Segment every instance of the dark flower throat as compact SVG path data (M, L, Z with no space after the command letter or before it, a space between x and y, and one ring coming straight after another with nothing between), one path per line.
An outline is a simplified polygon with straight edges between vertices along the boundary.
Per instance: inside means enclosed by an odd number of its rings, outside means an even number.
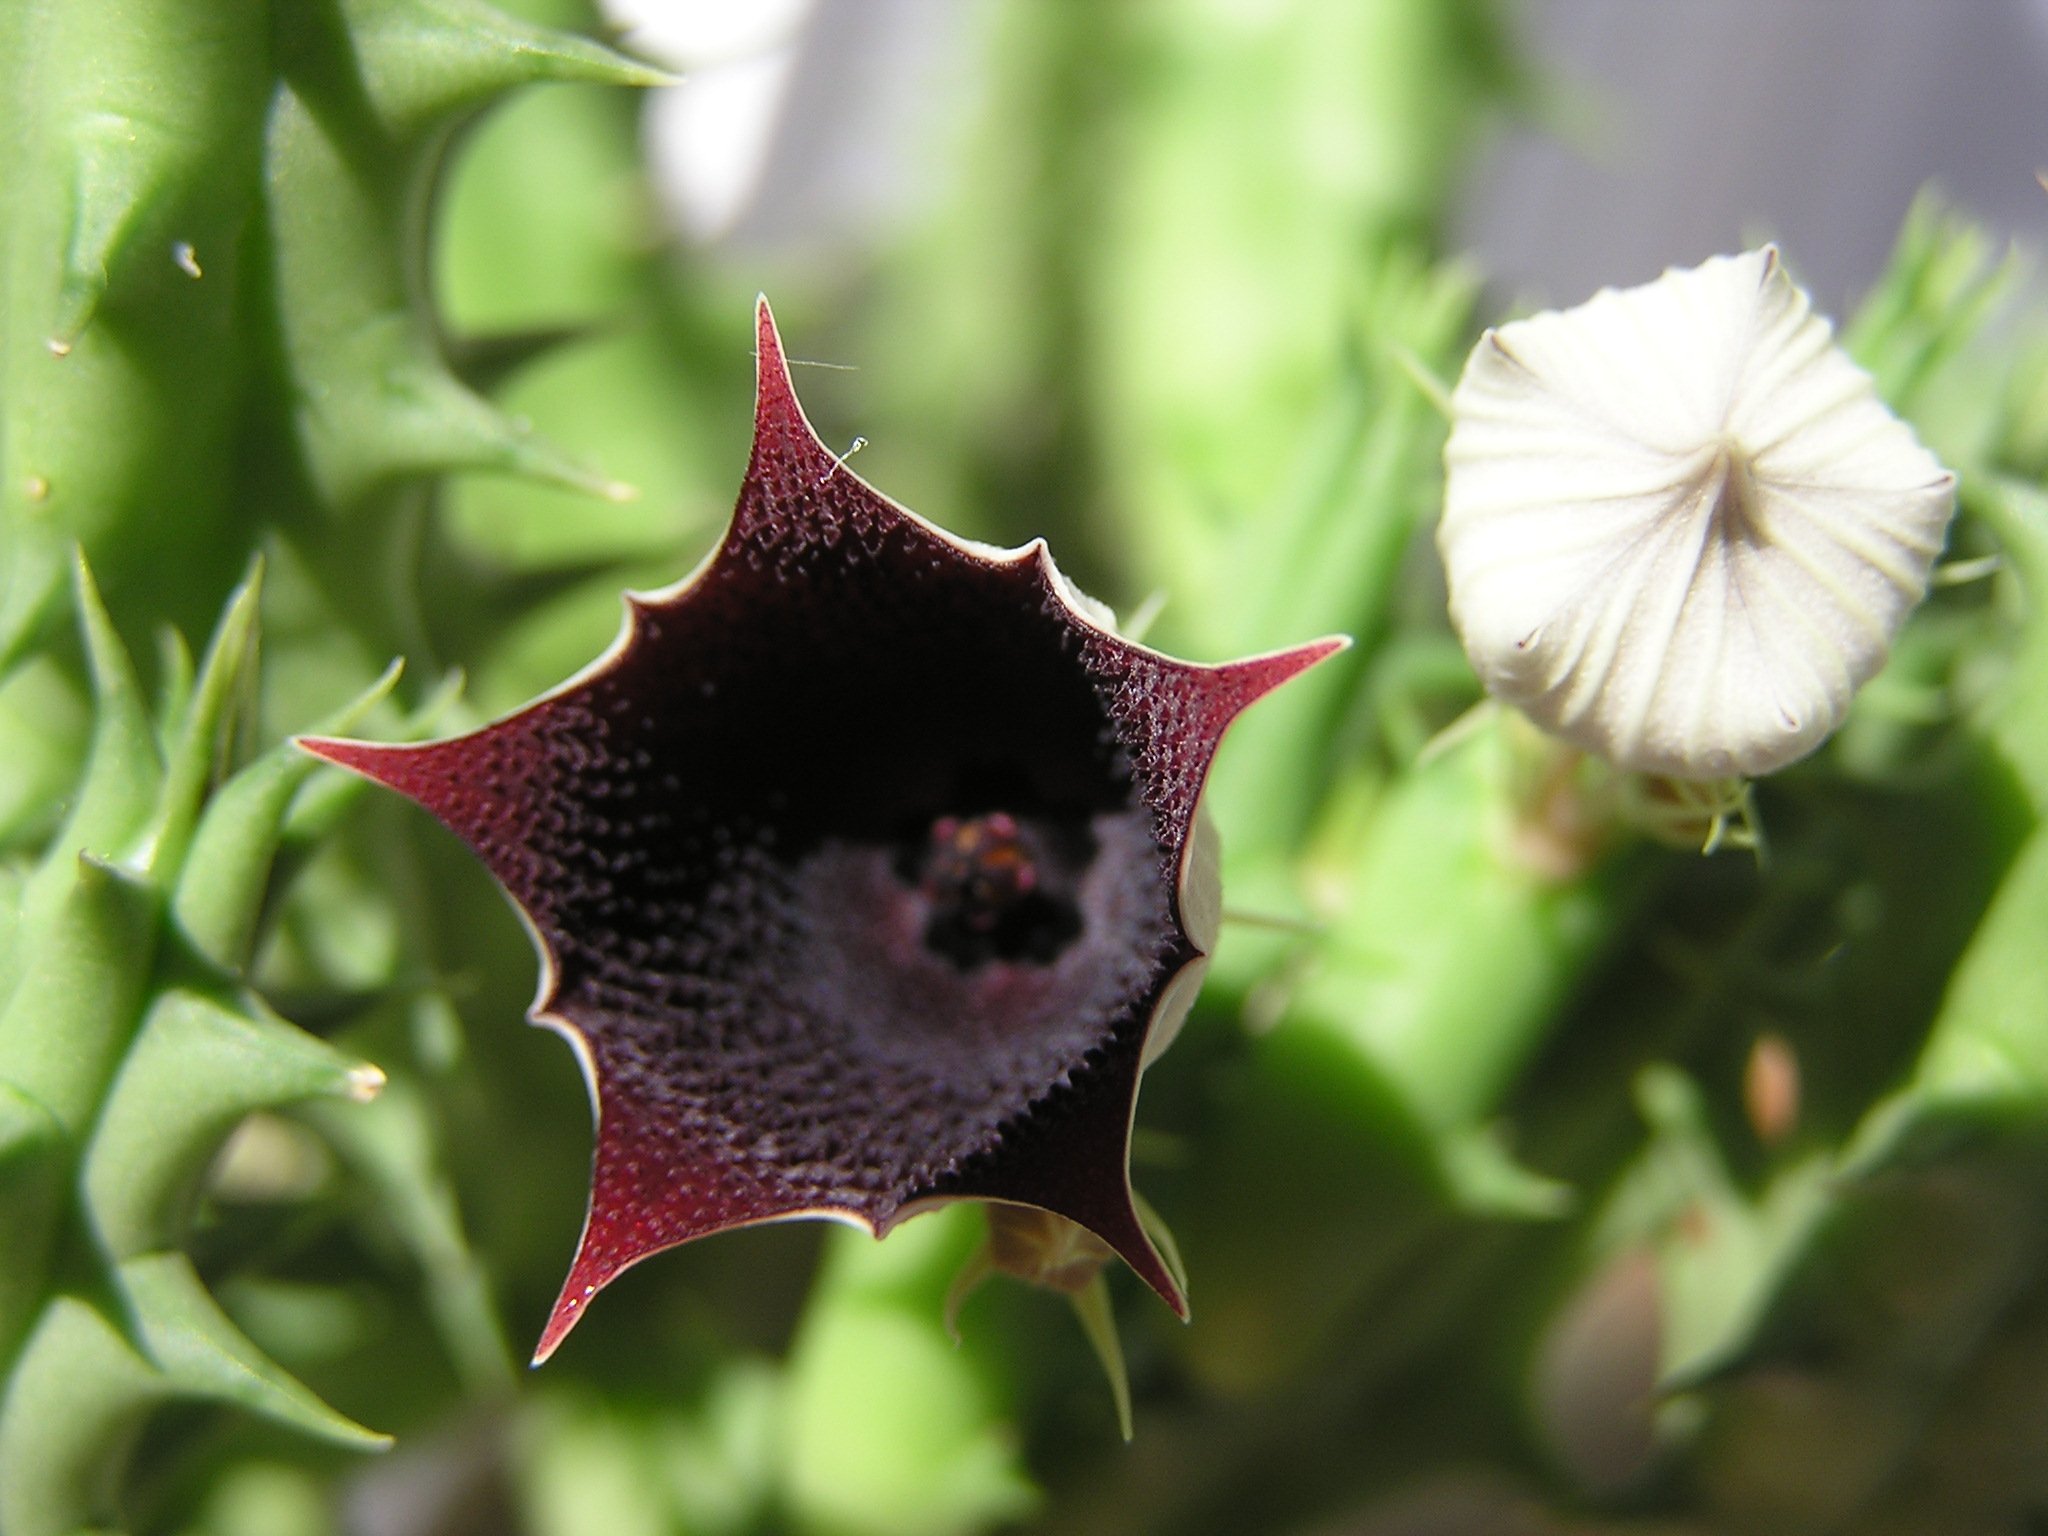
M964 972L992 960L1047 964L1082 933L1083 924L1072 886L1095 851L1085 828L1055 829L998 810L970 817L942 816L933 821L912 865L915 887L930 906L922 938L927 948Z

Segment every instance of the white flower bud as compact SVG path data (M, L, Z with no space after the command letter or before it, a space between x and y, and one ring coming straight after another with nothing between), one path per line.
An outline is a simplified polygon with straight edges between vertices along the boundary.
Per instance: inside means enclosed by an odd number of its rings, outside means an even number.
M1764 774L1810 753L1843 719L1855 690L1878 670L1904 617L1921 598L1953 507L1954 479L1887 408L1768 248L1676 271L1631 291L1604 290L1574 310L1540 314L1485 333L1455 389L1440 540L1454 625L1486 688L1552 732L1627 769L1692 779Z

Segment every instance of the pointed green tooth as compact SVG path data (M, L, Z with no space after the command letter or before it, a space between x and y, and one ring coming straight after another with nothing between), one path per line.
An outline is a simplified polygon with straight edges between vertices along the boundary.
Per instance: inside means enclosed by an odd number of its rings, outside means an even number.
M530 23L476 0L348 0L345 9L363 58L367 84L380 116L394 137L404 142L515 87L549 81L569 81L643 88L673 83L674 76L587 38Z
M378 440L388 414L381 407L386 379L433 366L433 350L395 245L405 194L405 167L367 116L358 81L345 71L338 80L325 55L332 40L308 40L303 60L294 55L291 28L312 25L309 10L296 22L280 18L286 70L266 136L266 195L283 369L291 394L298 450L321 501L345 514L391 477L404 459Z
M228 601L199 670L188 708L167 758L164 782L152 825L140 853L143 866L165 879L174 879L181 868L205 798L219 774L227 748L234 709L246 701L258 623L261 577L260 556Z
M146 823L163 775L154 734L131 662L115 631L88 570L81 559L74 567L79 614L92 672L95 722L87 766L69 817L23 893L18 932L26 940L0 956L0 997L10 994L20 967L38 945L38 938L78 878L77 859L84 852L107 860L122 857Z
M1459 1210L1473 1217L1515 1220L1553 1220L1571 1213L1576 1194L1570 1185L1522 1166L1502 1142L1494 1125L1456 1130L1444 1136L1437 1149L1448 1195Z
M155 168L133 153L135 133L129 119L96 114L79 127L69 147L75 157L72 180L71 218L50 341L69 349L94 317L107 290L110 270L125 239L136 225L138 209L148 195Z
M252 998L224 999L182 989L163 993L155 1000L111 1088L87 1150L82 1174L86 1205L106 1250L118 1259L183 1242L195 1193L220 1144L248 1113L323 1096L368 1100L382 1087L383 1074L269 1013Z
M1121 1439L1128 1444L1133 1439L1134 1429L1132 1400L1128 1374L1111 1306L1106 1278L1099 1272L1085 1288L1068 1299L1110 1386Z
M497 1397L512 1389L511 1356L488 1278L467 1239L455 1192L443 1167L436 1125L424 1097L402 1078L374 1104L361 1107L309 1102L298 1115L317 1130L376 1198L382 1212L420 1263L429 1308L449 1351L471 1390L481 1397Z
M442 474L458 470L497 470L613 501L632 500L632 489L581 464L533 432L531 426L510 416L462 385L437 362L385 375L373 408L378 419L383 473L414 475Z
M196 669L190 646L184 635L175 628L165 626L157 632L158 687L155 710L160 752L167 757L182 727L185 715L190 706Z
M440 357L438 340L424 321L416 277L400 260L393 242L412 216L415 182L431 168L437 140L414 152L403 142L409 134L489 89L499 73L563 68L593 47L505 22L503 36L452 34L450 17L476 20L469 6L443 12L405 0L379 0L362 8L353 40L363 59L362 80L337 79L308 39L287 43L286 86L273 112L269 137L270 209L285 361L295 387L296 428L305 463L325 501L346 512L396 481L464 469L501 470L616 499L631 495L626 488L577 464L460 384ZM370 119L361 88L396 114L397 128Z
M1916 423L1925 436L1924 419L1942 401L1927 387L1950 357L1970 343L2024 275L2017 250L2000 259L1995 243L1984 229L1953 214L1936 194L1923 191L1909 211L1884 272L1843 332L1843 345L1875 378L1880 392L1895 409L1924 418ZM1958 461L1938 442L1932 444L1950 464Z
M96 725L94 745L77 806L57 846L68 854L87 850L114 855L142 823L137 811L154 800L162 772L153 730L131 660L116 631L82 554L75 565L77 603L91 667Z
M345 1448L360 1450L387 1449L391 1439L338 1413L262 1353L219 1308L184 1253L172 1251L140 1255L118 1264L117 1282L142 1349L177 1393L230 1403Z
M283 742L239 771L207 801L173 892L172 913L181 934L197 951L225 969L236 971L246 962L261 911L270 870L292 800L318 763L290 742ZM403 665L395 661L372 685L348 705L317 724L310 734L329 735L346 732L396 686Z
M346 336L321 334L309 328L303 337L302 371L320 376L320 390L302 405L301 429L310 467L329 500L348 509L394 481L466 470L501 471L615 501L632 499L632 489L579 463L460 383L434 353L430 340L406 313L394 311L370 317ZM366 311L378 298L366 292L360 300Z
M46 1308L7 1381L0 1407L0 1530L11 1536L69 1536L84 1527L116 1518L117 1469L126 1461L126 1449L146 1415L169 1395L168 1383L101 1312L78 1298L60 1295Z
M156 888L128 871L87 856L77 858L75 880L46 920L22 934L23 968L0 1015L0 1068L14 1087L46 1108L70 1138L82 1137L137 1023L155 951L160 903Z

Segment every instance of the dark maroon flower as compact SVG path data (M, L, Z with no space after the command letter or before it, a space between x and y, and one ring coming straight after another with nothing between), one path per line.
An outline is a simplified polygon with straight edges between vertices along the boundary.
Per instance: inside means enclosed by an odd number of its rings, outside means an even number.
M1011 552L958 541L873 491L820 443L800 411L766 303L761 304L754 448L728 534L707 563L672 590L629 599L622 637L587 671L513 716L460 739L411 747L308 740L307 749L413 797L473 847L532 923L545 970L533 1014L575 1043L593 1089L597 1123L593 1194L580 1248L535 1358L551 1353L601 1286L641 1258L711 1231L794 1216L840 1216L882 1233L915 1210L956 1198L1016 1203L1065 1216L1100 1237L1184 1316L1186 1303L1135 1214L1126 1163L1137 1082L1190 1004L1217 921L1213 860L1197 827L1200 790L1223 731L1245 706L1342 645L1334 640L1217 667L1178 662L1125 640L1055 569L1041 541Z

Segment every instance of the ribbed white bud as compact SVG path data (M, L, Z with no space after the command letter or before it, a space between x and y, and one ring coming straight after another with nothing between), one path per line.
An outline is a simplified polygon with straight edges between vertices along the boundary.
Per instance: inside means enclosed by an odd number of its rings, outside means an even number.
M1887 408L1768 248L1666 273L1653 283L1504 325L1481 337L1455 390L1440 541L1454 625L1486 688L1552 732L1627 769L1692 779L1764 774L1810 753L1843 720L1855 690L1878 670L1904 617L1921 598L1953 508L1954 479Z

